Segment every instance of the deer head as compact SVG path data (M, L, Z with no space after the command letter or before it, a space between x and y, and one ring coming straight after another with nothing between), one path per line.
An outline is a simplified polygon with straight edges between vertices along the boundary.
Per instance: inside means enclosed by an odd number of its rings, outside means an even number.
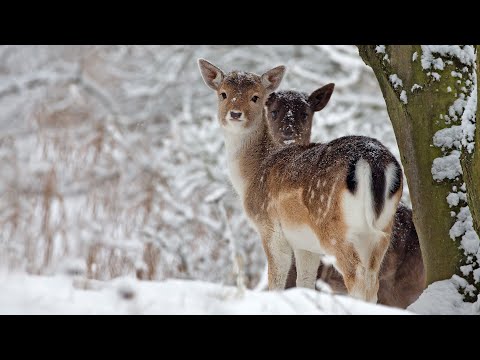
M283 91L272 93L269 97L266 103L267 109L267 118L271 134L275 143L282 144L294 143L304 145L308 145L310 142L312 122L314 113L323 109L329 101L334 89L334 84L330 83L316 90L310 95L295 91Z
M220 124L225 131L237 133L247 132L257 127L256 125L263 121L263 109L268 95L277 89L285 73L285 66L280 66L276 67L266 72L261 76L251 73L237 71L233 71L226 74L220 69L204 59L199 59L198 63L203 79L207 86L216 91L218 100L218 117Z

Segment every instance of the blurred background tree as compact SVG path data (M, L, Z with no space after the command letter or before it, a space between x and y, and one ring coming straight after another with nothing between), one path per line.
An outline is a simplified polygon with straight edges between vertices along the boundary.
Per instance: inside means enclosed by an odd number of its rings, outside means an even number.
M216 102L202 82L196 63L198 56L211 60L227 71L238 69L260 73L275 65L286 64L288 71L281 88L310 92L329 82L336 83L335 92L328 107L316 116L312 133L314 141L327 141L347 134L361 134L379 138L398 158L399 152L381 93L372 70L363 63L355 46L306 45L287 46L0 46L0 262L12 269L23 269L36 274L46 274L61 271L84 273L90 278L106 279L131 273L142 279L188 278L235 284L233 260L241 257L247 287L255 287L264 268L264 257L260 241L245 219L227 177L222 138L216 118ZM409 202L407 189L403 199Z

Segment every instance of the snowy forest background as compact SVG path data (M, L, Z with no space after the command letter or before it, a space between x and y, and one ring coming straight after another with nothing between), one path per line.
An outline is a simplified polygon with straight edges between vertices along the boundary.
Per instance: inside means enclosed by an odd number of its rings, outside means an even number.
M227 177L223 139L216 117L215 97L202 81L196 62L197 57L206 58L227 71L237 69L261 73L275 65L285 64L288 71L280 89L295 89L310 92L330 82L337 84L332 99L322 112L316 114L312 132L314 141L327 141L340 136L353 134L373 136L381 141L399 158L398 148L379 87L371 69L363 63L355 46L304 45L288 46L0 46L0 264L9 269L38 274L72 273L102 280L133 274L140 279L196 279L224 284L235 284L234 262L240 258L247 288L255 287L263 273L265 258L258 235L248 225ZM403 201L409 202L406 188Z

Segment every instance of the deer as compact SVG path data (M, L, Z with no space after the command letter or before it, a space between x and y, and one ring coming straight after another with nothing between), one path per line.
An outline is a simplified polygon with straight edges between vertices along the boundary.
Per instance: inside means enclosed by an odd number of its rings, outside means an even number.
M239 197L245 214L260 236L267 261L269 291L284 290L294 254L297 272L296 286L314 289L321 256L326 255L335 258L334 265L342 276L349 296L376 304L379 285L379 269L389 244L394 215L403 190L403 172L398 162L388 149L375 139L361 136L351 136L336 139L326 144L293 145L276 148L268 128L265 105L269 95L278 88L286 71L285 66L281 65L273 68L260 75L254 73L234 70L227 73L206 60L199 58L198 63L201 75L206 85L216 92L217 100L217 118L223 133L230 181ZM316 106L325 103L325 96L312 99Z
M419 298L425 287L425 271L418 236L413 221L412 210L400 202L394 216L390 245L383 260L380 270L379 280L378 303L401 308L405 308ZM275 143L278 147L296 143L307 147L310 143L314 113L322 110L327 104L334 90L334 84L330 83L309 94L302 92L290 90L285 90L272 93L266 103L266 108L269 131ZM332 266L320 264L317 274L317 279L323 280L337 293L345 293L346 289L341 274ZM295 287L296 275L295 261L292 261L285 288ZM326 99L321 103L316 103L311 100L319 97Z

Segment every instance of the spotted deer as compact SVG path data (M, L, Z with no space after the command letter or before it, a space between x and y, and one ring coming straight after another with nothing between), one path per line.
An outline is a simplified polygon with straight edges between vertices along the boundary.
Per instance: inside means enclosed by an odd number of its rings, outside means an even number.
M412 210L400 203L395 213L390 245L385 256L380 269L378 299L380 304L405 308L416 300L424 289L425 279L424 267L417 233L412 218ZM327 104L334 89L334 84L327 84L310 94L294 91L281 91L272 93L266 103L268 124L273 140L278 147L286 144L298 144L306 146L310 144L312 122L314 113L323 109ZM317 274L317 278L327 282L335 292L347 292L341 274L332 266L320 264ZM291 266L286 285L287 288L294 287L296 279L296 269L294 261ZM318 97L325 99L321 102L313 102Z
M199 68L206 85L215 91L218 99L218 120L223 131L230 179L241 200L246 215L260 235L268 264L268 282L270 290L284 289L294 252L297 271L297 286L314 288L321 253L336 257L335 266L342 275L349 295L371 302L376 302L379 283L378 273L385 253L388 248L393 219L402 191L402 169L394 157L378 140L357 136L340 138L326 144L294 145L277 149L268 130L265 106L268 97L280 84L286 70L284 66L278 66L260 75L247 72L233 71L226 74L217 67L205 60L199 59ZM313 100L316 105L326 101L320 97Z

